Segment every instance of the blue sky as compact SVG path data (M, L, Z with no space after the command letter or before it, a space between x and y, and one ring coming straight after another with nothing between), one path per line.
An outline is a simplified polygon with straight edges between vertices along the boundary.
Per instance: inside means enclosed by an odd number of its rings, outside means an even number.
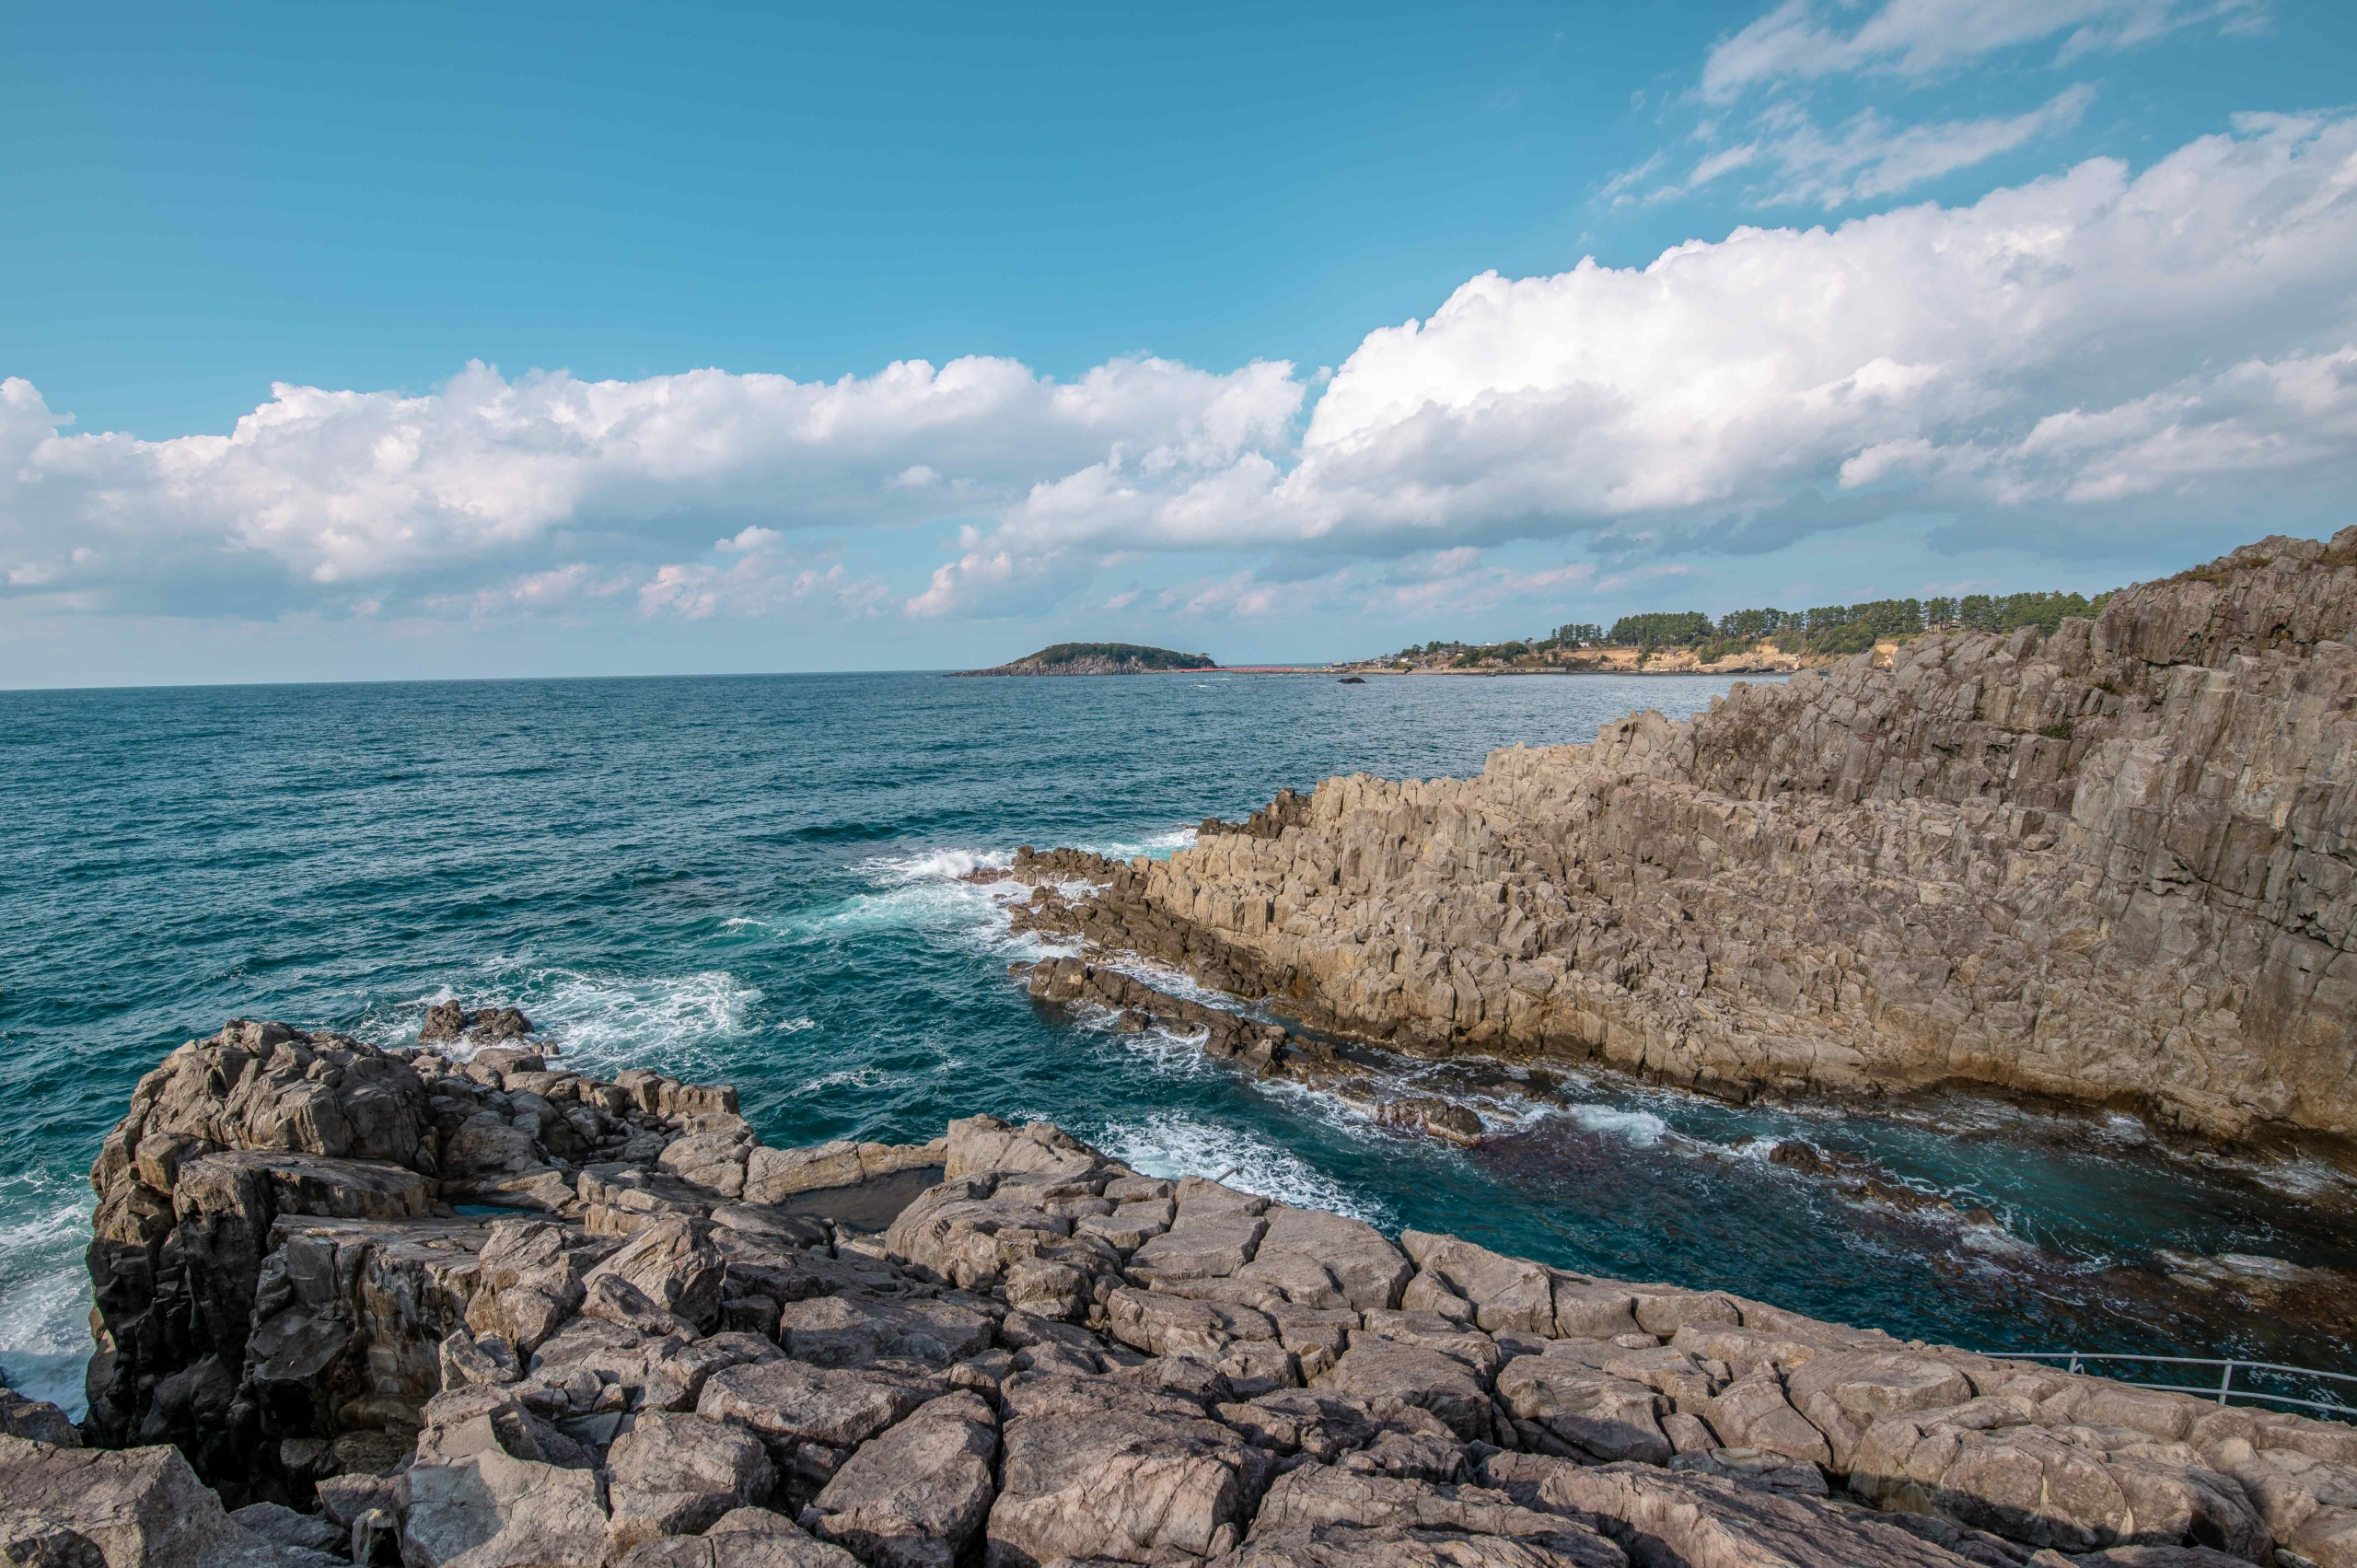
M1246 659L1364 654L1433 636L1499 636L1639 609L1815 603L1966 587L2100 587L2171 571L2267 531L2325 532L2343 522L2357 438L2351 8L2251 0L1791 0L1781 6L1099 9L454 7L13 8L0 31L0 686L190 679L925 667L990 662L1063 636L1126 636Z

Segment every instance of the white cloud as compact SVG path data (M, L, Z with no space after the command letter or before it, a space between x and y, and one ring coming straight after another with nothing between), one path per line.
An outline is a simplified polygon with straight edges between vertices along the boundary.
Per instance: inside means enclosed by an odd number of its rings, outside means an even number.
M1959 207L1915 206L1823 229L1740 229L1722 242L1680 245L1641 270L1582 265L1551 278L1476 277L1430 318L1370 333L1325 390L1289 472L1259 454L1160 486L1108 464L1033 493L978 550L992 556L1100 545L1248 548L1277 543L1372 552L1645 526L1665 540L1753 509L1795 507L1775 528L1833 526L1913 505L2004 509L2038 498L2083 507L2138 485L2192 495L2264 460L2283 470L2351 462L2344 350L2357 336L2357 121L2274 118L2196 141L2135 178L2107 158ZM1925 488L1914 498L1862 497L1841 512L1823 494L1902 477ZM2205 366L2236 363L2234 424L2201 412L2224 406Z
M637 600L644 615L672 614L699 621L722 613L756 617L791 607L812 618L838 618L847 615L875 616L883 612L894 596L881 579L852 576L841 561L821 566L792 552L756 546L732 564L675 563L663 565L637 588Z
M1830 135L1797 106L1779 102L1759 112L1751 127L1754 139L1710 152L1699 159L1685 180L1633 196L1635 171L1616 180L1616 203L1655 203L1689 196L1731 174L1750 169L1762 177L1747 194L1762 204L1814 203L1829 209L1895 194L1987 160L2077 123L2095 96L2093 87L2075 84L2036 109L2018 115L1899 126L1875 110L1861 110Z
M1606 557L1658 563L1678 550L1753 550L1912 510L1973 537L2012 529L2043 550L2109 530L2142 533L2243 497L2262 473L2276 494L2328 494L2357 470L2357 118L2258 116L2182 147L2139 174L2105 158L1959 206L1918 205L1820 228L1749 228L1671 248L1648 266L1469 280L1429 317L1369 332L1296 425L1310 383L1274 361L1219 375L1157 359L1119 360L1062 383L1002 359L897 364L873 377L817 384L715 371L602 384L472 368L427 397L284 387L227 436L161 441L74 434L24 380L0 381L0 592L53 610L335 615L1037 616L1142 552L1279 558L1265 571L1199 559L1193 582L1133 584L1123 612L1264 618L1322 606L1398 610L1605 591L1583 563L1510 572L1472 552L1512 540L1588 538ZM923 578L876 551L873 569L797 540L923 522L959 528L949 555ZM1944 157L1898 134L1823 161L1824 178L1858 190L1898 163ZM1370 574L1352 561L1423 562Z
M2266 0L1888 0L1869 9L1852 0L1785 0L1710 50L1691 99L1705 105L1689 135L1707 148L1682 179L1656 176L1666 158L1661 151L1605 182L1598 198L1614 207L1688 198L1740 170L1754 171L1743 199L1766 205L1812 203L1830 210L1903 192L2074 127L2095 97L2091 85L2073 84L2023 112L1944 119L1893 112L1890 104L1872 104L1826 121L1816 99L1829 78L1845 78L1854 89L1896 88L1898 97L2009 50L2039 46L2052 65L2149 43L2197 25L2225 32L2253 30L2267 23Z
M1004 505L1040 480L1108 459L1162 475L1232 461L1247 447L1282 445L1304 392L1286 364L1255 364L1222 376L1153 357L1115 361L1061 384L1006 359L966 358L940 367L914 360L828 384L705 370L629 382L582 382L560 372L510 380L478 364L427 396L282 386L230 434L148 442L121 434L71 435L27 381L0 382L0 567L17 587L79 588L152 608L198 610L225 590L238 606L300 607L331 601L342 586L413 583L424 593L447 577L510 575L564 545L559 531L598 541L608 558L657 561L707 540L715 520L739 528L733 545L790 528L916 522ZM95 552L78 571L59 558L68 542Z
M2230 30L2258 25L2267 14L2261 0L1888 0L1851 29L1840 25L1849 4L1826 5L1819 0L1785 0L1775 8L1713 48L1702 69L1701 90L1706 99L1723 101L1760 85L1853 73L1887 73L1907 78L1923 78L2004 50L2057 40L2058 62L2148 43L2184 28L2211 22Z
M424 596L418 609L432 617L463 617L479 620L512 614L558 615L587 600L610 598L628 592L632 584L627 576L603 573L585 563L576 562L544 571L523 574L470 593ZM351 600L346 607L351 614L366 617L378 613L383 607L378 600Z
M1034 614L1086 586L1093 573L1094 562L1082 562L1037 544L1022 552L1004 547L980 549L978 537L969 528L964 539L969 547L958 560L935 570L925 589L905 601L905 612L915 617L1006 618Z

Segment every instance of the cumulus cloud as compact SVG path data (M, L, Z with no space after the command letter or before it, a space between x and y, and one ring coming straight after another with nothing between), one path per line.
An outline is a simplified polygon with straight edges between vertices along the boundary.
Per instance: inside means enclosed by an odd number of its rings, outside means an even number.
M159 609L196 610L226 589L241 604L302 607L333 602L356 586L409 585L426 592L450 575L540 570L560 532L596 542L604 557L659 563L681 548L702 550L716 519L753 533L984 515L1039 481L1107 460L1161 476L1233 461L1246 447L1282 444L1304 393L1286 364L1254 364L1221 376L1155 357L1118 360L1061 383L1008 359L962 358L939 367L914 359L830 384L704 370L621 383L537 373L513 380L477 364L426 396L284 386L226 435L146 441L119 434L74 434L25 380L0 382L0 566L12 585Z
M1631 545L1760 548L1909 511L1967 512L1991 527L2034 499L2077 508L2087 528L2107 525L2103 504L2132 496L2204 505L2249 471L2347 473L2357 452L2350 348L2357 335L2357 120L2270 117L2194 142L2137 176L2107 158L1958 207L1914 206L1825 228L1740 228L1724 241L1679 245L1642 269L1583 264L1554 277L1472 279L1429 319L1371 332L1324 390L1290 470L1256 453L1167 484L1109 464L1033 492L976 551L993 560L1097 546L1268 546L1383 552L1585 532Z
M2263 475L2271 495L2330 495L2357 477L2357 118L2250 116L2136 171L2106 157L1960 205L1919 204L1820 227L1750 227L1671 248L1645 266L1469 279L1429 317L1374 331L1329 377L1306 379L1274 360L1220 374L1154 358L1121 359L1062 382L1006 360L911 361L828 384L713 370L618 383L472 368L425 396L284 387L229 434L157 441L76 433L23 380L0 381L0 593L61 609L250 614L1030 617L1151 555L1161 581L1131 583L1121 612L1264 618L1326 604L1379 610L1529 602L1610 587L1580 563L1509 570L1479 552L1512 540L1577 540L1596 562L1637 570L1682 552L1755 552L1907 514L1933 519L1952 544L2006 536L2051 552L2213 514ZM864 566L815 538L923 524L955 535L946 560ZM1881 164L1843 155L1826 174L1859 188ZM1201 576L1171 586L1171 552Z

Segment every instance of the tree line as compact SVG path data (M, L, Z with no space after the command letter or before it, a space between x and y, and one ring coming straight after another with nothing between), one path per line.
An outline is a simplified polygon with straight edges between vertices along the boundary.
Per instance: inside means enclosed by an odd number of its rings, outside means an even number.
M1595 623L1572 623L1559 629L1553 640L1558 645L1613 645L1657 648L1753 644L1765 638L1792 652L1833 653L1864 651L1878 640L1913 636L1932 630L1956 628L2003 633L2031 625L2051 633L2065 617L2093 617L2110 596L2107 593L2089 598L2074 592L2026 592L2003 596L1978 595L1878 600L1792 610L1771 607L1739 610L1713 619L1699 611L1647 613L1620 617L1605 634Z
M2073 592L2026 592L2002 596L1985 595L1876 600L1794 610L1768 607L1734 610L1714 619L1700 611L1655 611L1620 617L1608 627L1597 622L1566 622L1546 636L1482 645L1437 640L1405 648L1395 657L1405 662L1447 656L1457 665L1512 660L1522 656L1587 647L1634 646L1643 649L1695 648L1706 663L1767 639L1785 652L1829 655L1864 652L1881 640L1910 637L1933 630L1966 629L2003 634L2028 625L2051 633L2065 617L2091 617L2099 612L2110 594L2089 597Z

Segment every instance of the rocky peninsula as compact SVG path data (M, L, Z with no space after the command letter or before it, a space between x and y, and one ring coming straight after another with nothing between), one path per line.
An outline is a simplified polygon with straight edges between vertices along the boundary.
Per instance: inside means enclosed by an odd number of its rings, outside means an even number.
M143 1080L97 1159L89 1415L77 1433L56 1408L0 1395L0 1554L44 1567L403 1563L412 1568L938 1568L1216 1563L1222 1568L1654 1568L2357 1565L2357 1428L2171 1394L1824 1322L1720 1292L1588 1277L1414 1230L1398 1235L1201 1179L1144 1176L1049 1125L967 1117L928 1145L763 1146L725 1088L629 1071L610 1083L570 1072L529 1043L521 1016L448 1009L432 1044L390 1052L331 1033L240 1020L177 1050Z
M1080 997L1123 954L1156 960L1325 1031L1415 1053L1599 1063L1730 1098L1806 1090L1876 1095L1950 1085L2135 1109L2165 1127L2224 1140L2283 1134L2348 1148L2357 1113L2357 528L2322 542L2274 537L2165 581L2131 587L2050 634L1939 632L1772 685L1740 685L1687 723L1643 713L1603 727L1594 744L1497 750L1475 779L1334 778L1235 824L1206 820L1195 845L1161 863L1026 856L1013 875L1041 883L1021 921L1085 942L1092 957L1034 983ZM1330 1074L1327 1054L1276 1040L1266 1070Z

